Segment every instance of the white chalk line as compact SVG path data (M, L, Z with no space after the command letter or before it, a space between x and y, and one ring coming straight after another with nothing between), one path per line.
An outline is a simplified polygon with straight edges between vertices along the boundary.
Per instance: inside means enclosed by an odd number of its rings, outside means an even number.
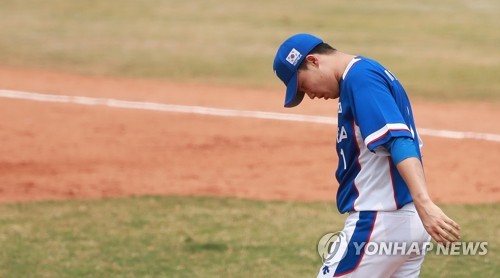
M112 99L84 97L82 96L72 96L45 94L8 90L0 90L0 97L45 102L71 103L85 105L89 105L104 106L118 108L147 110L183 113L218 116L251 118L314 123L333 125L337 125L337 118L333 117L281 113L258 111L238 110L214 108L198 106L193 106L166 104L150 102L129 101ZM418 128L419 134L424 135L443 138L458 139L470 139L500 142L500 135L496 134L439 130L424 128Z

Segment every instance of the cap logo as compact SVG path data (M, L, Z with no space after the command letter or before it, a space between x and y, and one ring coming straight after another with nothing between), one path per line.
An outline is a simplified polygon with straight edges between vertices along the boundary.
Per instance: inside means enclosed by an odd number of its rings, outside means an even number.
M294 66L296 66L297 63L302 56L301 53L294 48L290 51L290 52L286 58L286 62L287 61Z

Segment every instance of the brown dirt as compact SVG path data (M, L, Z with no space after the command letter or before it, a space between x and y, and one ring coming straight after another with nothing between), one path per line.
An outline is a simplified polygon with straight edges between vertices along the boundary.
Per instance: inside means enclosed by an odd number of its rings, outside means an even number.
M334 150L335 126L251 119L217 117L175 113L133 110L18 100L0 98L0 202L79 198L94 198L150 194L167 195L217 195L259 199L334 200L337 185L333 175L337 162ZM331 116L336 116L336 101L306 101L297 109L285 110L282 106L282 92L230 87L222 87L142 80L81 76L65 73L7 68L0 68L0 88L54 94L74 95L165 103ZM459 140L425 137L424 157L429 189L433 198L442 203L500 202L500 186L496 176L499 166L500 143L472 140ZM414 106L418 126L428 128L480 132L500 134L500 110L497 104L479 103L460 103L444 104L415 101Z

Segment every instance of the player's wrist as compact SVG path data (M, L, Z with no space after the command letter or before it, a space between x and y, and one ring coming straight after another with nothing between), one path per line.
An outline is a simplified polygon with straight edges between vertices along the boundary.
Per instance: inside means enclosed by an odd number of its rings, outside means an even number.
M425 194L421 193L423 194L416 194L416 196L413 196L413 200L415 205L418 206L427 206L433 204L433 203L429 195Z

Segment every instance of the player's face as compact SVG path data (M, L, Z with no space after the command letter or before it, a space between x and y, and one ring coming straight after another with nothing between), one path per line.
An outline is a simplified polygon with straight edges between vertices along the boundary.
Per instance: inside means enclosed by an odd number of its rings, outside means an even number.
M339 86L338 82L335 77L328 73L324 71L322 67L314 66L308 66L308 68L303 70L301 68L298 72L298 90L303 92L308 95L312 99L316 98L331 99L335 99L339 97Z

